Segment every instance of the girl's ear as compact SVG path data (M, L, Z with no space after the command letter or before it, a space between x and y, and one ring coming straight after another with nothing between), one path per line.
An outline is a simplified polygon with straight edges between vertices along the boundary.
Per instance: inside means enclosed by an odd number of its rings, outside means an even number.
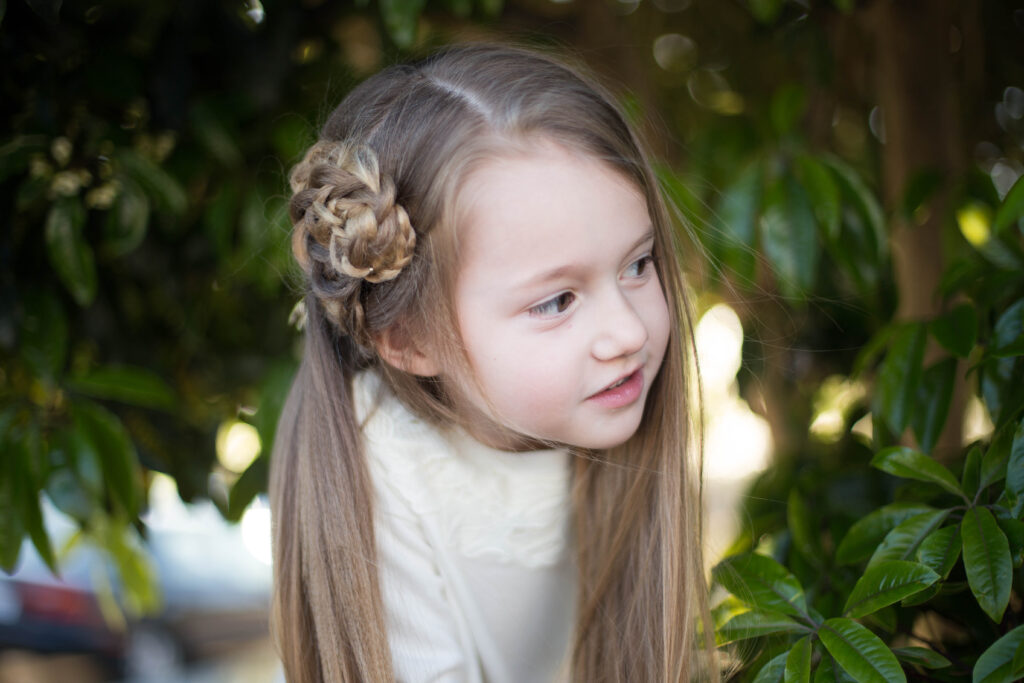
M407 330L398 325L394 325L382 333L376 340L376 348L379 355L386 363L400 370L417 376L432 377L440 374L440 366L436 359L434 354L417 344Z

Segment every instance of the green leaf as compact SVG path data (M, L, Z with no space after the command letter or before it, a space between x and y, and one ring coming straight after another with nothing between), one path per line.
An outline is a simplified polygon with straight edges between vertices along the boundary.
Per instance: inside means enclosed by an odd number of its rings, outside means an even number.
M796 173L807 193L822 233L827 240L834 241L839 238L842 205L840 191L830 170L812 156L802 155L796 159Z
M269 459L266 455L260 454L239 477L230 490L226 517L232 521L240 520L247 507L258 494L266 490L269 470Z
M906 520L893 529L876 549L868 563L869 567L886 560L913 560L919 547L927 537L944 522L950 511L947 509L919 515Z
M863 626L847 618L834 618L826 621L819 631L819 636L828 651L840 666L851 676L862 683L885 683L906 682L906 677L893 652L876 636Z
M104 252L112 256L121 256L131 252L142 242L147 231L150 212L150 202L146 195L138 185L126 175L120 178L121 190L107 217L104 232Z
M25 532L19 500L20 477L19 472L20 462L15 452L20 444L11 443L17 438L9 432L16 413L11 407L0 413L0 452L4 453L0 460L0 568L7 572L13 572L19 559L23 536Z
M849 199L855 212L860 216L867 230L870 242L873 247L873 262L882 263L887 245L886 224L883 211L875 194L870 190L856 170L840 158L833 156L821 157L821 161L833 171L839 184L841 190Z
M762 667L751 683L783 683L785 679L786 662L788 656L788 652L783 652L773 658Z
M977 342L978 322L977 312L974 306L967 302L956 307L947 313L931 322L930 327L931 333L940 344L951 353L961 358L966 358Z
M926 339L926 328L921 324L915 323L901 326L894 333L889 350L878 372L874 408L877 415L886 421L895 434L901 435L910 421L917 398Z
M783 4L782 0L747 0L752 14L757 21L763 24L771 24L775 22L779 15Z
M40 557L52 572L56 572L56 562L49 536L43 522L40 504L41 482L35 474L40 470L37 464L43 457L43 451L40 444L38 428L33 422L19 430L10 429L10 421L2 431L7 431L6 435L0 433L0 446L2 450L0 473L4 481L0 482L0 508L6 518L0 528L4 527L2 568L8 571L13 569L20 553L23 535L27 533Z
M728 558L720 563L713 571L714 578L734 595L759 610L779 612L795 616L800 616L806 614L806 602L803 590L796 578L786 569L773 559L752 553Z
M915 213L928 202L937 190L941 188L943 179L942 174L934 169L922 169L911 176L907 184L902 203L902 210L903 218L908 221L913 221Z
M21 320L19 353L30 370L40 378L54 382L62 372L66 361L68 341L68 327L64 312L57 298L48 292L28 292L23 299L23 312Z
M997 516L996 521L1000 528L1006 536L1009 544L1011 555L1011 561L1014 567L1020 567L1024 561L1024 521L1012 518Z
M735 641L759 637L765 635L795 633L805 633L810 629L779 613L752 610L734 616L716 631L716 644L721 645Z
M811 670L811 656L812 652L810 636L805 636L795 643L787 655L784 676L785 683L809 683Z
M934 447L946 422L953 391L957 368L957 361L953 358L948 358L935 364L924 371L918 390L918 399L914 407L912 417L913 428L922 451L929 454Z
M381 12L385 27L390 37L399 47L406 48L410 47L414 42L419 18L426 0L380 0Z
M1009 307L1000 317L995 325L990 352L993 356L1000 357L1016 356L1024 354L1024 299L1020 299Z
M940 654L931 649L913 646L909 647L895 648L892 650L898 659L909 664L922 667L928 669L939 669L951 666L951 662Z
M1008 473L1008 466L1014 436L1012 424L1006 424L998 431L992 440L981 461L979 469L979 481L978 490L982 491L992 484L1005 478Z
M1008 632L993 643L982 654L975 664L972 675L972 683L1010 683L1018 678L1014 669L1015 656L1024 641L1024 626L1018 626Z
M45 238L49 260L60 279L81 307L89 305L96 295L97 282L95 264L92 249L85 240L83 233L85 218L85 212L78 197L65 197L54 202L47 216L45 227Z
M1012 565L1008 541L990 511L985 508L974 507L966 512L961 523L964 564L969 585L979 605L993 621L999 623L1009 600L1012 578Z
M1013 440L1008 461L1006 480L1006 491L1016 498L1011 512L1016 517L1020 517L1024 507L1024 420L1021 420L1017 427Z
M45 136L39 135L19 135L11 139L0 147L0 183L12 175L24 173L28 166L30 160L34 154L44 152L47 148L47 140Z
M504 0L479 0L480 5L483 10L484 14L490 17L497 17L503 8L504 4Z
M965 497L956 479L948 469L928 456L915 450L904 447L897 446L885 449L875 455L870 464L876 468L899 477L907 478L936 484L947 491L961 498Z
M141 486L138 475L138 461L134 446L128 433L118 417L99 405L87 400L78 400L71 403L71 411L76 427L92 442L100 456L103 469L104 480L112 498L120 503L127 514L132 515L137 514L141 495Z
M188 201L186 193L178 181L165 170L147 158L130 149L122 149L117 152L115 158L124 173L137 183L148 196L153 199L158 209L177 216L183 214L187 208Z
M774 130L779 137L785 137L796 129L806 109L806 91L802 86L796 83L786 83L773 94L770 104L770 117Z
M173 392L163 379L151 371L140 368L125 366L105 366L69 380L68 386L75 391L94 397L114 400L137 406L171 410L176 406L176 399Z
M62 0L25 0L29 6L39 17L52 26L59 22L59 14L62 3Z
M946 527L933 531L921 542L916 554L917 560L939 574L942 579L946 579L961 553L962 543L959 526L951 525Z
M762 167L760 161L756 160L747 165L740 171L735 180L723 193L716 211L719 220L716 223L725 243L727 265L738 273L745 281L753 283L755 271L756 221L762 197Z
M905 502L898 502L887 505L872 512L852 525L842 540L836 552L836 561L841 564L852 564L869 558L888 533L898 525L909 518L928 512L934 512L935 508L924 504Z
M981 464L983 455L979 445L975 445L969 450L965 460L961 480L962 489L968 498L972 498L977 493L981 475Z
M196 137L211 156L224 166L230 168L236 167L242 163L243 158L236 139L237 135L231 132L221 117L208 102L200 101L193 106L189 113L189 119Z
M845 616L856 618L863 617L932 585L939 579L939 575L923 564L904 561L881 561L868 568L857 582L847 601L843 611Z
M993 232L998 235L1011 225L1018 222L1024 214L1024 176L1018 178L1004 198L994 217L993 226Z
M815 672L814 683L856 683L835 661L832 657L827 654L821 658L821 661Z
M787 516L788 526L794 546L812 566L820 567L822 562L823 554L818 533L812 522L812 517L798 489L794 487L790 492L787 505Z
M773 268L782 293L801 301L813 287L820 253L815 219L812 208L805 192L793 176L787 175L769 187L765 196L764 209L760 218L761 241L764 253Z

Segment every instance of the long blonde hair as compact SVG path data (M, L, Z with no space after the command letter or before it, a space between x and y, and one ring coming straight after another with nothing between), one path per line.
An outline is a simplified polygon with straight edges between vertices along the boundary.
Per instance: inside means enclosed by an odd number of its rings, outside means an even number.
M423 61L387 69L354 88L329 118L318 142L292 172L294 251L308 281L305 353L276 432L270 486L274 523L275 587L272 626L289 681L385 681L394 679L376 568L372 489L351 394L351 378L361 369L374 366L397 396L422 417L440 423L464 422L442 383L400 372L378 358L374 344L384 333L428 339L454 362L466 363L450 301L457 263L455 218L459 184L476 161L532 140L546 139L605 163L642 191L655 227L655 251L673 323L667 354L650 392L640 428L626 444L603 452L576 453L572 496L579 571L578 615L571 659L572 677L578 681L681 681L715 674L702 561L699 439L693 438L695 426L691 321L680 271L677 235L642 146L607 92L582 72L544 54L512 47L469 45L449 49Z

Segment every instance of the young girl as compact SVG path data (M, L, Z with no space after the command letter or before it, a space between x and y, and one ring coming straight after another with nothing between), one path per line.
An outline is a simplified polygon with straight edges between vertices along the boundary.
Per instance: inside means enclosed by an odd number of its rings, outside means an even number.
M275 550L274 630L289 681L684 681L713 674L712 658L701 656L697 624L710 634L701 557L699 464L690 452L690 328L675 235L649 162L611 97L587 77L544 55L503 46L456 47L416 64L387 69L358 86L330 116L318 141L291 174L294 253L309 281L305 354L276 433L271 481Z

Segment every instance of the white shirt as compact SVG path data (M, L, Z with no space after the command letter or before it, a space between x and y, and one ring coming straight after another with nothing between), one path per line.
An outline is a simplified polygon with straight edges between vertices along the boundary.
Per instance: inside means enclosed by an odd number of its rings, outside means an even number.
M574 623L576 581L569 532L569 455L562 449L511 454L484 446L459 430L442 431L416 418L385 389L376 375L368 372L357 375L354 390L357 416L363 421L364 444L376 493L375 524L381 587L396 678L401 682L538 683L565 679L569 643Z

